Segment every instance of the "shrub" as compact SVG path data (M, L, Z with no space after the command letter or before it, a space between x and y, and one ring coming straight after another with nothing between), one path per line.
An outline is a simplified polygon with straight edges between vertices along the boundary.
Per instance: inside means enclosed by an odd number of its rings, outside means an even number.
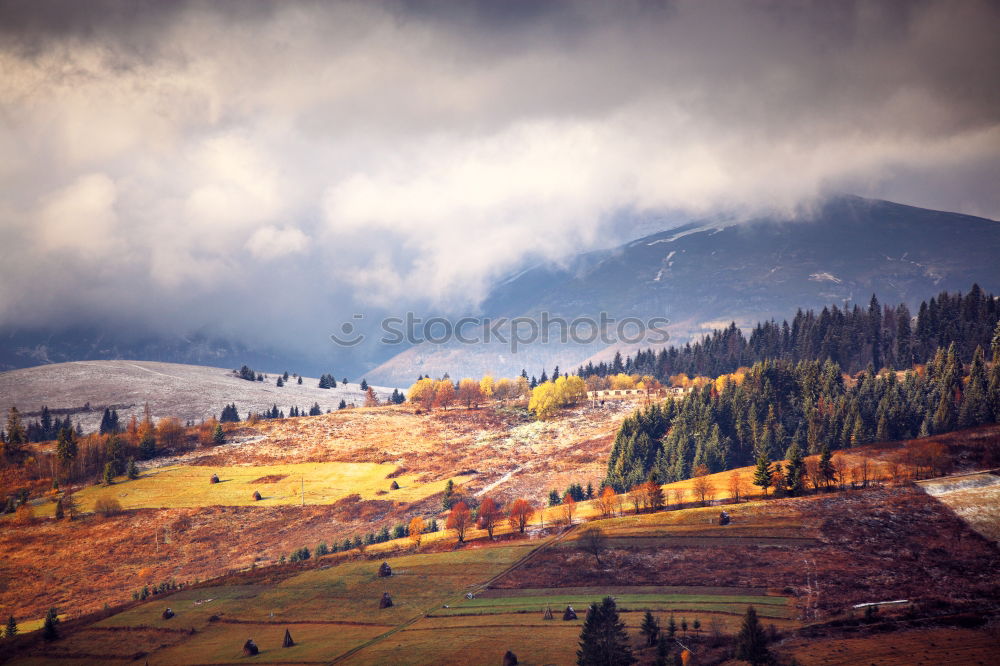
M123 512L120 502L113 498L107 497L97 498L95 505L95 512L99 513L105 517L111 517L119 514Z

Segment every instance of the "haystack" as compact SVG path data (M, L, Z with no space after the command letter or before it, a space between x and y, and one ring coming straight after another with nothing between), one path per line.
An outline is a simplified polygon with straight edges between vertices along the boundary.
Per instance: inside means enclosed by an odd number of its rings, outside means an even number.
M390 566L387 562L383 562L380 566L378 570L378 577L388 577L392 576L392 571Z
M259 501L263 499L259 491L255 491L253 494L253 498L255 501Z
M292 638L288 629L286 630L283 641L282 648L288 648L294 646L295 644Z
M217 474L213 474L210 479L210 483L212 484L216 484L220 482L220 480Z
M162 613L162 619L167 620L171 618L175 615L173 611L168 607Z
M503 657L502 666L517 666L519 662L518 661L517 657L513 652L508 650Z
M379 609L383 609L388 608L393 606L393 602L387 590L382 596L379 603Z
M564 621L574 620L578 619L576 614L572 606L567 606L564 612L563 617Z
M554 620L553 614L551 609L552 608L548 607L544 610L543 615L543 620Z
M390 490L398 490L400 487L397 481L394 480L391 484L390 486Z
M259 654L259 649L251 638L247 640L243 647L243 656L254 656Z
M721 511L719 519L719 526L730 525L730 515L725 511Z

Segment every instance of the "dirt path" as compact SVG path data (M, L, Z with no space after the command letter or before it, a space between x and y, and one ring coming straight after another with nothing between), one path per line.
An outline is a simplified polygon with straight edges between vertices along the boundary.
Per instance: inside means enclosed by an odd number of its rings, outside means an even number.
M493 489L511 479L514 474L520 472L523 468L523 466L519 466L508 472L495 481L484 487L475 493L475 497L480 497L493 490Z

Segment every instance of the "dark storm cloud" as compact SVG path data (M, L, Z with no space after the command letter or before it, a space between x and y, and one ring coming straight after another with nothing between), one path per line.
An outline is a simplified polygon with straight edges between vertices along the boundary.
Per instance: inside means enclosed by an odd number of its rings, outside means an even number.
M320 332L359 307L429 302L455 307L475 303L498 276L531 259L556 259L623 238L622 211L642 216L796 210L829 191L846 191L993 217L1000 216L996 177L1000 161L999 4L990 2L431 2L147 2L0 2L0 184L0 323L114 315L161 326L226 326L270 339L297 339L302 328Z

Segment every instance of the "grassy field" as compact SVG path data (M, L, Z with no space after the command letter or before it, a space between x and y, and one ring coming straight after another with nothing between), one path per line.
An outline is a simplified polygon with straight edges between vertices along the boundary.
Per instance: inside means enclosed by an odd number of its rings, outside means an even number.
M332 504L350 495L357 494L363 499L389 499L401 502L414 502L440 491L447 479L437 479L430 483L417 481L416 476L403 474L390 480L387 476L395 472L397 466L389 464L329 462L269 465L212 467L208 466L175 466L158 468L143 472L139 479L129 480L122 477L112 486L93 486L85 488L75 495L84 511L91 511L99 498L106 497L116 499L124 509L156 508L193 508L209 506L250 506L300 505L304 500L306 504ZM38 515L51 514L55 504L47 503L38 508ZM213 474L219 475L220 483L209 483ZM255 491L259 491L263 499L259 501L252 499ZM394 479L401 487L397 490L389 490Z
M620 608L628 611L685 612L701 611L726 612L742 615L750 603L758 607L758 614L763 617L788 618L794 615L794 609L788 607L786 599L778 597L733 597L716 596L712 597L691 595L619 594L614 596ZM551 606L554 613L560 613L568 605L579 611L585 610L591 603L598 602L606 595L602 593L590 595L563 595L556 592L548 595L501 599L475 599L462 602L449 608L434 611L433 616L480 615L520 613L541 613L547 607ZM761 603L769 599L776 599L778 603Z
M394 574L383 579L376 574L381 560L351 561L331 566L324 563L274 584L221 586L187 589L155 599L109 617L57 644L60 659L90 655L108 659L129 657L140 651L149 652L149 664L239 663L242 643L251 636L262 650L262 663L327 661L428 612L454 603L534 550L541 542L536 540L512 546L474 547L443 553L406 555L387 559ZM107 648L120 636L134 634L145 638L116 649ZM286 650L280 647L285 628L289 628L297 645ZM384 591L392 595L393 607L380 610L377 605ZM164 620L162 614L168 606L176 615Z

